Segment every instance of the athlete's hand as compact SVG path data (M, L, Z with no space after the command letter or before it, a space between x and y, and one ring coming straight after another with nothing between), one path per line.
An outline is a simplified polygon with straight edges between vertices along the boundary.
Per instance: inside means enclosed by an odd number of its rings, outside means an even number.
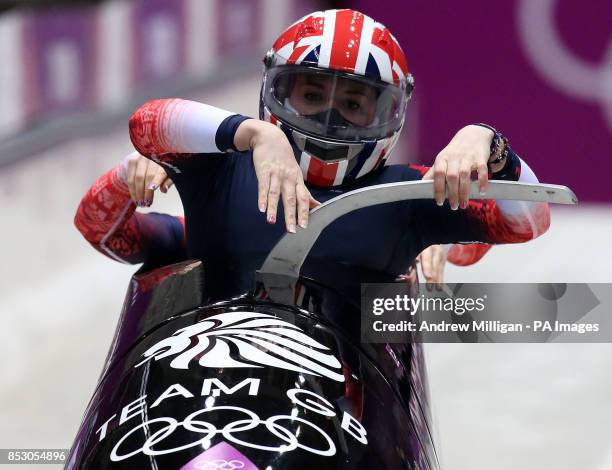
M285 222L287 230L292 233L296 233L296 221L303 229L308 225L309 209L319 204L312 196L305 185L301 170L295 158L292 147L284 133L275 125L260 120L250 119L241 123L236 132L234 143L239 150L245 150L250 147L253 151L253 161L258 183L258 206L260 211L267 213L266 220L270 223L276 223L278 202L282 196Z
M440 285L444 282L444 271L447 258L447 251L444 245L431 245L421 252L421 254L417 257L417 261L420 265L424 277L427 284L434 285L432 284Z
M152 204L155 190L159 188L165 194L173 183L163 168L159 165L136 152L134 152L127 157L126 183L130 193L131 199L140 207L147 207Z
M488 185L488 170L487 165L490 155L490 145L494 135L492 131L482 126L470 125L459 130L449 143L437 156L433 165L422 179L434 179L434 197L438 205L443 205L445 197L445 184L448 188L448 198L451 209L455 210L459 208L465 209L468 205L472 171L476 171L478 175L479 192L484 193Z

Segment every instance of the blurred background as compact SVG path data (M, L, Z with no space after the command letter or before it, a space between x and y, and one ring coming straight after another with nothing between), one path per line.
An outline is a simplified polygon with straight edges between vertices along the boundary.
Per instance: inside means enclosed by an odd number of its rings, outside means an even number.
M257 116L262 56L283 28L310 11L323 8L355 7L387 25L404 47L416 84L402 138L391 161L429 163L460 127L473 122L488 122L503 131L543 182L570 185L582 203L577 207L553 207L551 230L539 239L524 245L495 247L480 263L468 268L447 267L447 280L454 282L612 282L612 6L608 0L399 1L201 0L0 1L0 188L2 223L0 233L0 448L67 448L71 444L105 358L129 280L136 268L109 260L88 246L71 223L79 200L94 180L131 151L126 118L140 104L150 98L178 96L198 100L248 115ZM435 345L426 345L438 436L438 451L445 469L575 469L612 470L612 348L609 344ZM167 195L157 194L153 209L160 212L183 213L175 189Z

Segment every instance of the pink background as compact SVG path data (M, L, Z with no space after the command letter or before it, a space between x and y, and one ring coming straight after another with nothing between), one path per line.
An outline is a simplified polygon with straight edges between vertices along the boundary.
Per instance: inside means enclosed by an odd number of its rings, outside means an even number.
M508 136L513 147L531 165L542 181L571 186L581 201L612 201L611 183L612 155L612 9L608 0L534 0L485 2L472 0L457 2L452 0L426 1L401 1L381 0L370 2L356 0L353 6L388 26L403 46L416 83L413 105L417 106L417 159L429 163L460 127L473 122L489 122ZM536 37L529 42L547 49L564 51L573 65L581 64L587 69L600 71L608 61L608 75L591 73L582 80L571 80L569 67L548 67L540 55L533 59L527 54L520 19L521 9L540 4L545 15L528 14L535 25L527 29ZM559 40L549 40L545 34L548 17ZM569 82L567 89L561 89L546 74L561 75L561 82ZM592 97L581 96L580 89L587 89ZM607 109L603 89L608 86Z

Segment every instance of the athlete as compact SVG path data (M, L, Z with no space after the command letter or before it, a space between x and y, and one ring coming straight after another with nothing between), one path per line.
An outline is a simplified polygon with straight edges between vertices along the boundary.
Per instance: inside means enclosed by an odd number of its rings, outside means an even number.
M130 137L139 153L163 165L179 191L185 211L186 250L188 257L204 259L206 280L212 299L243 293L251 288L254 274L286 228L290 232L307 225L309 208L345 192L369 185L426 178L434 180L434 200L415 200L370 207L347 214L323 232L302 268L302 274L342 290L353 291L363 282L389 282L408 269L418 254L429 245L458 242L511 243L528 241L545 232L550 222L547 204L509 201L469 201L471 173L477 172L480 191L486 191L488 178L537 182L535 175L511 149L506 138L488 125L464 126L438 155L432 168L425 172L403 165L385 165L404 122L405 107L414 86L401 46L384 26L354 10L330 10L305 16L284 32L264 58L265 69L260 100L260 121L199 103L178 99L154 100L140 107L130 119ZM266 225L260 213L266 212Z

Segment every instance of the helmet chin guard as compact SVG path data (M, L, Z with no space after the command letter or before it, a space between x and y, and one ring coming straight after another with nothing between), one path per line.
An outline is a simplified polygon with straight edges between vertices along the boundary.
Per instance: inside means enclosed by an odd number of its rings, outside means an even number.
M398 43L385 26L357 11L346 9L315 12L300 19L281 34L264 58L265 68L260 97L260 118L275 124L283 130L292 145L306 182L316 187L333 187L347 184L379 168L388 158L404 123L405 108L413 90L413 79L408 70L406 59Z

